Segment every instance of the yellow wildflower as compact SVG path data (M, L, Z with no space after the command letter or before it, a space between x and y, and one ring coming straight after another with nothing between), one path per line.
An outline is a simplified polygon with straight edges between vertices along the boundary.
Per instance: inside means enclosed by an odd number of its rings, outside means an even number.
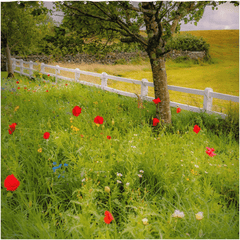
M42 148L39 148L38 151L39 152L41 153L42 152Z
M110 188L107 186L105 186L105 192L110 193Z

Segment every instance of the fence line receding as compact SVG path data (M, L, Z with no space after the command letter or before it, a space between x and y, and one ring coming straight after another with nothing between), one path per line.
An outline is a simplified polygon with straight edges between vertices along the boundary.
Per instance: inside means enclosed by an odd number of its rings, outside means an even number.
M102 74L79 70L78 68L72 69L57 66L48 65L41 62L40 66L41 68L40 73L48 75L55 77L56 83L60 79L70 81L74 81L81 84L90 86L94 86L110 92L116 93L121 95L130 97L137 98L137 94L127 92L112 88L108 87L108 79L141 85L141 92L140 97L144 100L151 101L155 98L148 96L148 87L154 87L154 84L146 79L145 78L141 81L109 75L104 72ZM212 104L213 98L217 98L234 102L239 102L239 97L230 95L213 92L212 88L205 88L205 90L200 90L168 85L168 90L176 91L204 96L203 107L204 108L200 108L184 104L174 102L170 101L170 107L179 107L182 109L195 112L205 112L209 114L217 114L224 118L228 115L218 112L212 111ZM13 71L18 73L29 77L33 77L33 72L38 70L33 68L34 64L38 66L40 64L31 61L29 62L12 58L12 63ZM101 78L101 85L84 81L79 80L81 75L88 75ZM75 78L60 76L60 70L75 73ZM45 68L55 69L55 74L53 73L45 72ZM30 67L24 67L23 64L28 64ZM26 73L22 70L28 70L30 73ZM16 70L16 67L20 68L20 72ZM17 66L17 62L19 63Z

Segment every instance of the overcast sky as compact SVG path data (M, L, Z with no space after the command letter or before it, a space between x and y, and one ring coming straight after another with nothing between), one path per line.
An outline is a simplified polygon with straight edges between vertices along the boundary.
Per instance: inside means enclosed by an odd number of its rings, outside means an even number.
M239 29L239 7L235 7L234 5L229 2L219 5L217 10L212 10L212 7L209 6L205 8L205 11L203 16L196 26L192 23L185 24L183 22L181 26L181 31L203 30L212 30L233 29ZM55 21L61 22L62 17L56 16L52 16ZM52 2L47 2L46 0L45 4L47 7L51 7L53 5ZM63 13L59 12L61 13L57 13L58 15L62 15Z

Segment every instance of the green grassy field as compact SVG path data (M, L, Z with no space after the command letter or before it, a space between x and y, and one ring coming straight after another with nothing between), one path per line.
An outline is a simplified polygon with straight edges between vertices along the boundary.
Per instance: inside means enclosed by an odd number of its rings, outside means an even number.
M172 108L172 126L152 126L152 119L155 115L155 104L151 102L144 102L144 109L138 108L137 100L78 84L62 81L57 84L52 83L50 78L34 81L17 75L15 80L6 79L6 73L2 73L1 86L1 178L2 185L1 198L1 237L7 239L80 239L105 239L110 238L125 239L130 238L143 239L180 239L215 239L220 238L239 239L239 146L238 139L239 125L238 116L224 120L212 115L194 113L182 110L179 114ZM13 173L21 185L13 192L7 190L4 183L7 177ZM109 225L104 220L106 211L110 212L114 219ZM77 117L72 114L72 110L76 105L82 108L81 114ZM94 124L96 115L105 118L102 125ZM211 157L206 153L206 147L214 148L215 156ZM9 125L17 123L14 133L9 134ZM192 130L196 124L202 129L197 134ZM42 138L45 132L51 133L49 139ZM176 210L183 212L177 217L173 215ZM110 192L105 191L106 186L110 188Z

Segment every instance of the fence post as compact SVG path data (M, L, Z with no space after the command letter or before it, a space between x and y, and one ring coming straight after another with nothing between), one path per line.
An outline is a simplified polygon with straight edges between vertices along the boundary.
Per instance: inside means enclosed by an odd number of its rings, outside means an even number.
M80 76L80 73L77 71L81 71L77 68L75 70L75 81L79 80Z
M16 67L16 59L14 58L12 58L13 63L12 65L13 73Z
M141 84L141 97L144 101L144 99L148 94L148 86L145 84L149 82L148 81L147 79L142 79Z
M101 88L104 89L105 89L106 86L107 88L107 82L108 78L107 77L107 73L103 72L102 74L101 81Z
M45 70L45 66L44 65L46 64L42 63L41 64L41 68L40 73L42 73L43 74Z
M204 91L204 96L203 109L206 111L211 111L212 107L212 103L213 99L210 95L211 92L213 92L213 89L211 88L206 88Z
M33 74L33 62L31 61L30 60L29 67L30 68L29 72L30 78Z
M56 75L55 79L55 83L57 83L58 78L58 74L60 74L60 70L59 67L60 69L59 65L56 65L55 73Z
M20 70L22 76L23 73L23 59L21 59L20 62Z

